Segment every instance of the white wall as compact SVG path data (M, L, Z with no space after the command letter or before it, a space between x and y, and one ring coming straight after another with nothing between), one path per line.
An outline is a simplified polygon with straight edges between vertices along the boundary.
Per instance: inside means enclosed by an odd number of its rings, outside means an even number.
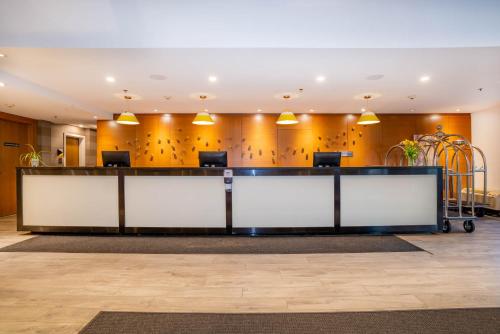
M486 156L488 172L488 190L500 190L500 105L494 108L478 112L472 113L471 118L472 143L482 149ZM480 175L476 178L476 182L482 182L482 176Z

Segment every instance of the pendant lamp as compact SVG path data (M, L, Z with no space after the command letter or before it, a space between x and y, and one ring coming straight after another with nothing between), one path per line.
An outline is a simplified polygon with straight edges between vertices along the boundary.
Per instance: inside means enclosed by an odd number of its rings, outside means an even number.
M192 124L199 125L213 125L215 122L212 117L208 112L206 109L202 112L197 113L195 117L192 122ZM199 100L203 101L208 97L204 95L201 95Z
M276 120L276 124L285 125L291 125L299 123L299 122L296 117L291 111L285 110L285 111L281 113L277 121ZM284 95L283 97L286 102L289 98L290 100L290 95Z
M362 108L362 113L357 122L357 124L362 125L368 125L380 123L379 119L374 112L363 109ZM369 101L372 97L371 95L367 95L365 96L364 97L365 101Z
M138 125L139 123L137 117L131 112L126 110L129 109L127 107L126 109L125 111L121 113L116 122L120 124L129 125ZM128 90L124 90L124 98L126 102L126 104L128 107L128 101L132 99L132 97L128 95L127 94Z

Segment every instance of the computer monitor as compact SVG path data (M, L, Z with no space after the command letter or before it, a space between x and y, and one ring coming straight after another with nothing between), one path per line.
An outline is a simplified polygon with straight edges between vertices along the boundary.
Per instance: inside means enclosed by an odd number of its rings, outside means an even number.
M199 166L202 167L227 167L227 152L225 151L200 151L199 154Z
M314 152L313 159L313 167L338 167L340 166L341 158L341 152Z
M102 155L103 167L130 167L130 158L129 151L102 151Z

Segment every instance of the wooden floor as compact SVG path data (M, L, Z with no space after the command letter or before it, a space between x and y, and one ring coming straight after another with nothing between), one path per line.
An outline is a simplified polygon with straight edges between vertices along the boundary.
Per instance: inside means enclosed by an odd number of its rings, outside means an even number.
M405 239L429 251L403 253L277 255L174 255L106 254L26 253L0 253L0 333L75 333L100 310L129 311L195 312L299 312L480 307L500 307L500 219L490 219L477 222L476 233L465 235L458 222L452 234L403 236ZM29 234L15 232L15 217L0 218L0 247L31 238Z

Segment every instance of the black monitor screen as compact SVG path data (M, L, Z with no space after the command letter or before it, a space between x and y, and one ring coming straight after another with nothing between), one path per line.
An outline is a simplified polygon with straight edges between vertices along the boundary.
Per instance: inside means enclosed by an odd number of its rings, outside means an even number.
M102 155L103 167L130 167L130 158L129 151L102 151Z
M227 152L225 151L200 151L199 154L199 166L202 167L227 167Z
M338 167L340 166L341 156L341 152L314 152L313 159L313 167Z

